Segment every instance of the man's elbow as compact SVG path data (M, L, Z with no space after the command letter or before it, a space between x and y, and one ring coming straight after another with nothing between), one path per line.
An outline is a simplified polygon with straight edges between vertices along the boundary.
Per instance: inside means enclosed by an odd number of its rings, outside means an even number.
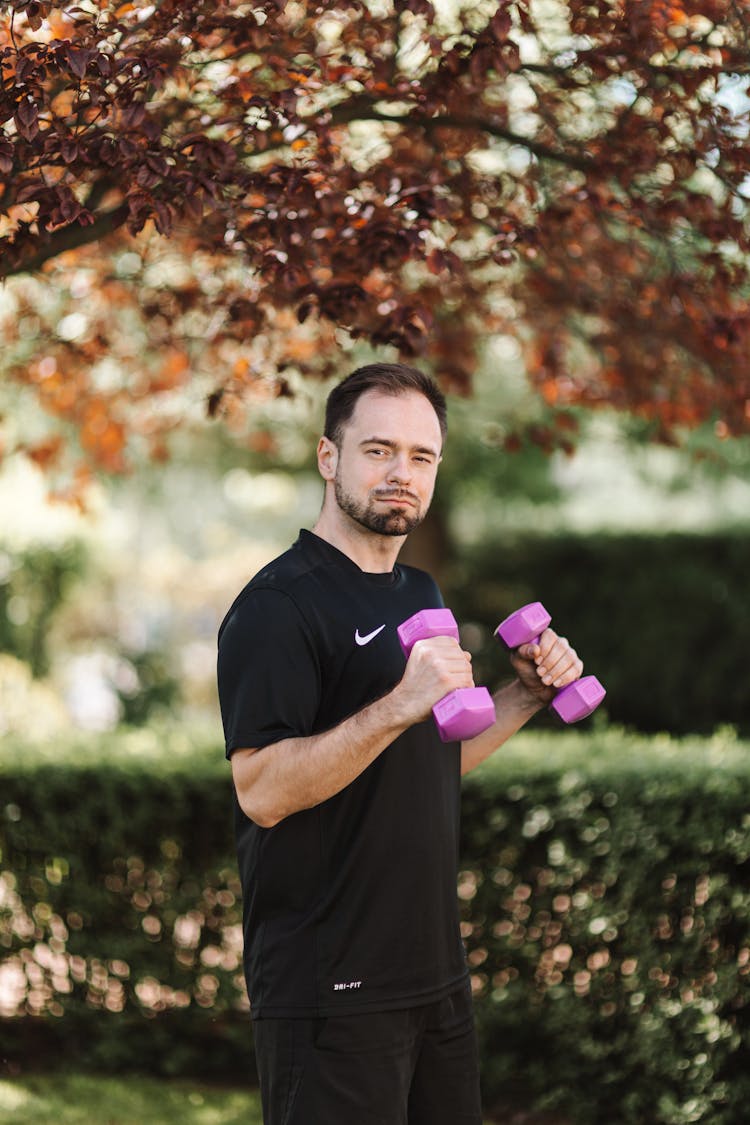
M283 815L277 815L269 811L268 812L258 809L252 809L248 811L243 808L245 815L259 827L265 829L269 829L274 827L284 819Z
M244 815L259 827L266 829L274 827L284 819L284 814L267 802L263 801L258 793L251 790L243 792L236 786L237 800Z
M285 813L279 809L275 796L264 783L263 763L257 749L242 749L234 752L231 759L233 781L238 803L245 816L261 828L272 828L284 818Z

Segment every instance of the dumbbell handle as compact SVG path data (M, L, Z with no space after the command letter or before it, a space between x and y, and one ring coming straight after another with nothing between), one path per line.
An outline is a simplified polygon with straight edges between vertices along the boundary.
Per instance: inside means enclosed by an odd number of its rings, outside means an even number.
M492 697L485 686L452 690L432 707L432 712L442 741L462 741L476 736L494 723L496 717ZM419 640L440 636L450 636L459 641L458 626L451 611L445 608L421 610L398 626L397 632L404 655L408 658L415 643Z
M591 714L605 698L606 691L596 677L590 675L579 679L557 691L550 707L566 724L576 722ZM509 649L514 649L523 644L538 644L542 633L550 624L552 618L541 603L536 602L525 605L505 619L498 627L495 635Z

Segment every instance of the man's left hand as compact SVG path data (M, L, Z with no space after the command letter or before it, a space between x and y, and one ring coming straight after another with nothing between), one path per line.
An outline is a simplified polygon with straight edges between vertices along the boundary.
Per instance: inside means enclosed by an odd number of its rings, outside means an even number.
M541 635L538 643L520 645L510 656L511 662L521 684L535 699L546 706L551 702L559 689L582 677L583 663L566 638L559 637L553 629L547 627Z

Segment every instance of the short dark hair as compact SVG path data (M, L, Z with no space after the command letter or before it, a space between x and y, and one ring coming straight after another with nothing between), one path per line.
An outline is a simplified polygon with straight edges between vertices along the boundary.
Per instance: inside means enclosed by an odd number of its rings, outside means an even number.
M443 441L447 433L447 406L445 397L435 381L429 376L417 369L403 364L374 363L360 367L344 379L331 390L326 403L324 435L338 446L341 441L343 428L352 416L359 397L366 392L372 390L395 396L414 391L423 394L433 407L437 416Z

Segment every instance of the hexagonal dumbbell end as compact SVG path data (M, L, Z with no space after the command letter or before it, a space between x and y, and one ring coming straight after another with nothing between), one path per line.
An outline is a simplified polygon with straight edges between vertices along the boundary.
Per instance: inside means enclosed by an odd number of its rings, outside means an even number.
M541 634L549 625L552 618L539 601L524 606L510 615L497 627L495 634L507 649L514 649L523 644L532 643L537 643Z
M591 714L605 698L606 691L595 676L588 675L559 690L549 707L565 723L577 722ZM526 604L505 619L497 628L495 634L507 649L514 649L523 644L538 643L541 633L550 625L551 617L540 602Z
M486 687L481 686L471 688L457 689L449 693L431 708L442 741L463 740L472 738L489 728L496 720L495 706L490 693Z
M414 644L419 640L439 636L452 636L457 642L459 638L459 631L454 615L449 609L440 608L419 611L400 625L397 629L397 633L404 655L408 658Z
M440 737L444 741L461 741L471 738L485 730L494 723L496 717L494 703L488 690L484 686L454 690L437 702L432 709ZM437 636L450 636L459 641L458 626L451 611L443 608L419 611L400 625L397 632L402 649L407 659L415 643L419 640Z
M556 713L563 722L568 723L578 722L592 713L600 704L606 695L606 691L598 679L592 675L587 675L560 689L550 705L550 710Z

